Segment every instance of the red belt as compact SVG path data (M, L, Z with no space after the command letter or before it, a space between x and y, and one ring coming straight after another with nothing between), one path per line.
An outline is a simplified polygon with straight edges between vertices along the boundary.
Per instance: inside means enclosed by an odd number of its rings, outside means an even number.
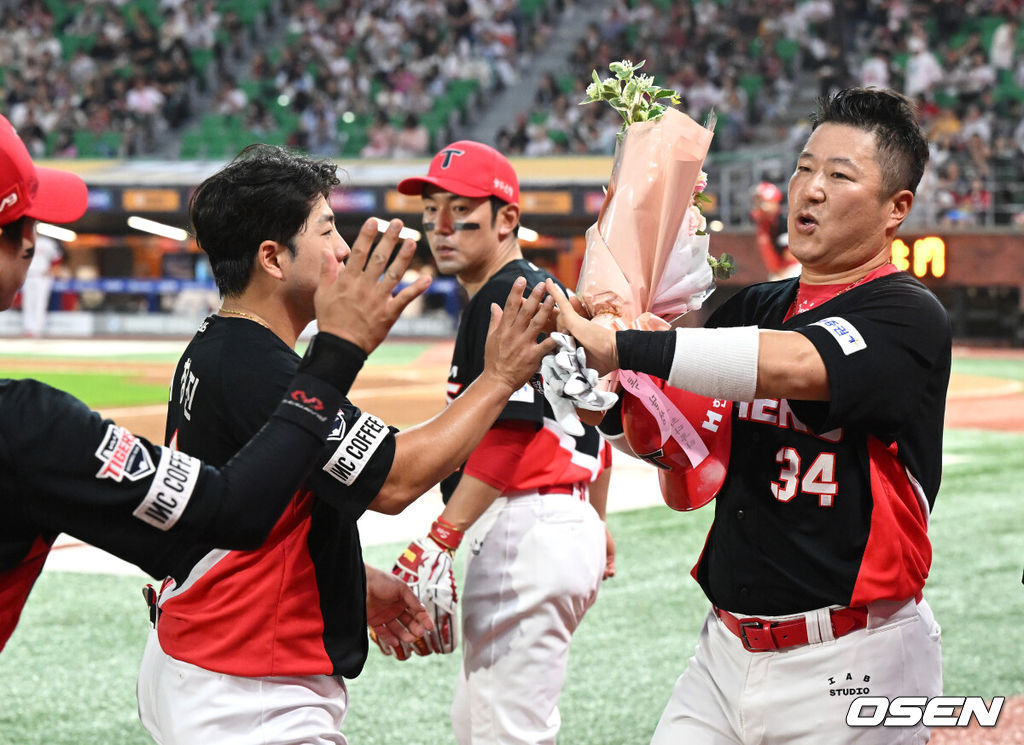
M553 494L573 494L574 490L573 485L561 485L557 486L541 487L537 489L537 493L542 495Z
M741 640L745 649L751 652L769 651L803 645L809 642L805 617L782 621L774 621L760 618L738 617L715 607L714 611L723 622L728 630ZM842 608L830 611L833 636L837 638L867 626L868 609L862 606Z
M577 482L573 484L564 484L537 488L537 493L542 495L557 494L573 495L582 501L587 498L587 491L583 482Z

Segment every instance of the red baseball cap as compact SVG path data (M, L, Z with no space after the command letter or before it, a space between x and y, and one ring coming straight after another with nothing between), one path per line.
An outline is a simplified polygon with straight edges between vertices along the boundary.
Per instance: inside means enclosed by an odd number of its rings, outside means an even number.
M23 142L8 119L0 114L0 225L6 225L23 216L27 216L44 222L67 223L79 219L86 211L88 200L88 191L84 181L77 175L71 172L36 166Z
M783 196L781 190L774 184L770 182L760 182L755 188L755 195L758 200L763 201L771 201L777 203L781 203Z
M460 140L450 144L438 152L431 161L427 176L403 179L397 186L399 192L408 195L421 195L424 185L431 184L458 196L471 197L495 196L509 203L519 204L519 185L516 173L508 159L492 147L476 141Z

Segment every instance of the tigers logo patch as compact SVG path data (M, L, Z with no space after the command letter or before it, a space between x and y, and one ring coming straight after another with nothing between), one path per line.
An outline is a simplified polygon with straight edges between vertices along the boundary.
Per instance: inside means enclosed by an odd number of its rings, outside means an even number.
M120 483L124 479L131 481L138 481L154 473L155 468L149 453L139 440L129 431L114 424L110 424L98 448L95 452L95 456L102 464L96 475L97 478L109 478Z

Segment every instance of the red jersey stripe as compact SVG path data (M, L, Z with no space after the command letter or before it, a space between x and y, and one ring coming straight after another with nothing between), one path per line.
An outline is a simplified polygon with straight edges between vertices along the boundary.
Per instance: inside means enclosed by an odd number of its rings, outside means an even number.
M865 605L877 600L904 600L921 592L927 578L932 556L931 546L927 533L928 514L925 507L904 467L897 457L895 444L888 448L876 438L867 436L872 502L870 528L860 568L849 604L853 606Z

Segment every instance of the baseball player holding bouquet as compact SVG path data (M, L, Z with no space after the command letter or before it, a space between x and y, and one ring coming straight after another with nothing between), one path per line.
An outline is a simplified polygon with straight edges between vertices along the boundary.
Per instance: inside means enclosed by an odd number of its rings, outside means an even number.
M561 723L557 703L564 682L571 637L596 598L602 578L614 572L614 545L603 523L610 453L592 426L579 426L574 437L560 426L545 399L538 375L508 398L500 417L459 470L441 484L446 506L424 539L414 541L398 560L395 570L409 580L440 566L450 572L451 553L463 545L466 574L461 593L463 655L451 715L456 741L461 745L493 743L554 743ZM518 176L509 161L493 148L475 141L456 141L439 151L431 161L427 175L404 179L397 187L404 194L422 196L424 229L440 273L454 274L470 298L461 315L448 382L449 407L457 405L482 372L487 306L497 297L508 295L518 277L526 277L528 288L554 281L550 275L524 259L516 236L520 218ZM457 639L453 605L449 602L436 618L428 649L381 645L384 651L406 659L412 651L453 651ZM420 595L429 609L433 598Z
M945 308L920 282L890 264L892 239L911 209L929 152L910 101L888 90L854 88L821 100L789 184L788 245L803 267L799 277L750 286L725 302L702 327L664 331L614 330L583 318L556 285L548 284L560 309L559 323L586 349L588 363L602 372L619 369L655 375L691 397L706 397L702 415L722 403L730 426L717 429L726 446L711 445L728 468L719 479L678 481L695 505L715 497L715 518L693 575L712 603L692 659L679 679L654 734L653 745L873 743L923 743L930 737L927 726L859 728L846 724L855 697L936 696L942 692L940 630L922 593L933 554L926 528L940 483L944 408L950 370L951 332ZM601 427L642 452L652 444L637 437L636 421L609 413Z

